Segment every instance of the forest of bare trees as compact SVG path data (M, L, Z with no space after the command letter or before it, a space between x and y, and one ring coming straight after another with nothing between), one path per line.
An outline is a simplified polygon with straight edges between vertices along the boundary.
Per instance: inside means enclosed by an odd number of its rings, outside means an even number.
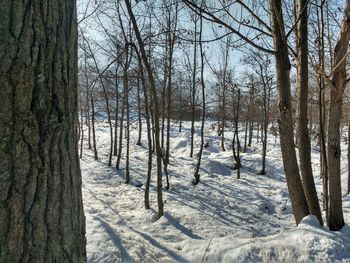
M164 200L164 193L173 187L171 167L173 160L171 134L174 127L179 134L184 133L184 123L190 123L189 130L188 157L194 165L188 180L194 188L201 184L203 151L213 143L205 135L208 129L216 133L222 152L230 151L232 155L230 166L237 180L244 177L242 160L256 150L252 146L255 142L261 144L258 175L267 176L268 137L274 137L280 144L286 182L296 225L307 215L315 215L321 225L335 231L341 230L344 225L341 163L343 162L341 145L346 143L348 168L346 190L350 193L350 113L348 63L350 32L350 0L305 0L283 1L279 0L235 1L186 0L114 1L93 0L48 2L36 1L15 2L7 0L0 3L0 86L2 93L0 100L0 262L86 262L85 239L85 220L83 210L81 173L79 163L86 151L91 152L95 161L107 160L105 164L123 174L124 183L144 188L144 209L150 209L151 181L156 180L157 220L166 214L167 204ZM147 171L144 182L134 182L130 164L133 156L130 152L132 147L147 148ZM107 147L102 149L98 143L98 131L102 122L108 130ZM315 168L322 179L322 193L316 189ZM319 167L313 167L311 152L316 150L319 157ZM137 142L131 140L131 133L137 132ZM195 122L200 123L200 129L195 129ZM199 144L194 140L200 135Z

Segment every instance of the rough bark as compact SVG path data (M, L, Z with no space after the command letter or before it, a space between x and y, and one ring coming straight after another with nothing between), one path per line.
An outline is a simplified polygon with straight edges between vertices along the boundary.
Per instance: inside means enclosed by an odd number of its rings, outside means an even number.
M77 35L76 4L74 0L45 2L37 1L2 1L0 7L0 87L1 91L0 104L0 262L86 262L85 220L83 210L81 186L81 175L79 163L77 130L78 118L77 95Z
M288 47L285 34L284 22L282 12L282 5L281 0L270 0L270 12L272 24L272 32L276 53L275 51L276 69L277 85L279 96L279 109L280 113L279 120L279 130L281 147L283 162L289 194L296 223L297 225L306 216L309 214L309 210L300 177L296 154L295 149L292 118L291 99L290 76L290 69L291 67L288 55Z
M329 218L328 225L331 230L339 230L344 226L344 222L342 206L341 175L340 166L341 153L340 146L340 124L342 113L343 94L346 86L347 80L346 65L348 48L350 37L350 0L347 0L344 12L344 17L341 28L340 37L335 47L334 51L335 65L332 71L332 80L328 83L330 87L330 98L328 124L328 143L327 148L329 183Z
M348 179L347 190L347 194L350 194L350 120L348 122L348 139L347 137L348 143L347 153L348 165ZM348 117L350 118L350 116Z

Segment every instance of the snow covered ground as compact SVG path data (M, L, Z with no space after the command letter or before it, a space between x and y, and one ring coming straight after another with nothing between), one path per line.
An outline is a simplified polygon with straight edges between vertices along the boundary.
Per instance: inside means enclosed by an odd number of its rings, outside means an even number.
M196 159L189 158L190 142L189 123L185 123L185 128L179 133L177 124L173 124L171 134L170 189L164 192L165 216L156 222L155 171L153 174L151 192L151 210L144 210L144 187L135 187L140 182L145 183L147 164L147 152L146 133L143 133L143 146L136 146L137 130L133 130L131 136L130 174L133 182L129 185L124 184L124 169L125 159L121 159L122 168L119 172L113 167L107 167L107 156L109 144L109 132L107 123L99 122L97 131L100 160L95 162L92 151L85 148L81 166L83 178L83 190L87 230L87 244L88 262L350 262L350 228L347 224L341 232L331 232L319 226L313 216L306 217L299 226L295 226L285 181L279 145L273 136L269 137L267 156L267 175L262 176L257 174L261 167L261 144L254 139L254 143L242 157L241 180L236 180L236 172L231 169L233 161L230 139L233 133L226 132L227 141L225 152L221 151L217 134L208 122L205 130L206 140L210 142L210 146L204 150L200 184L194 187L191 183ZM321 190L321 183L318 179L318 152L313 150L314 171L318 189ZM345 222L350 222L350 196L345 196L344 203ZM343 169L345 186L346 163L344 154ZM196 149L199 149L199 135L196 139ZM195 130L199 133L199 122Z

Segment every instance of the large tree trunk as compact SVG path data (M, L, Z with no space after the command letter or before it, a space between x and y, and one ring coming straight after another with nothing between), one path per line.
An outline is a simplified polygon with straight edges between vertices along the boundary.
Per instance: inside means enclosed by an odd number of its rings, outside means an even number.
M33 1L2 1L0 7L0 86L1 90L0 103L0 155L0 262L86 262L85 220L83 210L81 186L82 186L78 154L77 124L78 120L77 95L77 25L75 0L45 2Z
M329 218L328 225L331 230L340 230L344 225L342 206L341 176L340 165L341 154L340 143L340 124L342 113L342 106L343 94L347 83L346 78L347 78L346 69L347 54L350 36L350 0L347 0L346 3L340 36L334 50L335 61L335 65L332 71L332 80L328 83L330 87L330 97L328 125L328 149L327 147L328 161L329 187Z
M329 185L329 218L328 225L331 230L338 230L342 228L344 224L342 205L341 183L340 160L341 156L340 143L340 122L342 111L342 94L337 91L338 90L331 89L330 96L329 118L328 123L328 163Z
M308 0L298 0L298 15L299 19L296 32L297 50L298 57L297 68L297 97L298 95L297 104L297 142L299 147L300 170L302 178L305 195L309 207L310 213L316 216L322 226L323 223L322 216L314 181L311 160L311 146L308 125L308 83L309 79L308 68L308 31L307 26L308 20L307 13L308 7L307 9Z
M281 0L270 0L270 9L272 24L272 33L276 52L275 55L276 64L277 86L279 93L279 109L280 113L279 128L281 148L288 189L295 218L296 224L298 224L305 216L309 214L309 210L299 173L299 171L295 149L292 118L291 100L290 81L290 69L291 67L288 55L288 47L285 34L284 23L282 13L282 5Z

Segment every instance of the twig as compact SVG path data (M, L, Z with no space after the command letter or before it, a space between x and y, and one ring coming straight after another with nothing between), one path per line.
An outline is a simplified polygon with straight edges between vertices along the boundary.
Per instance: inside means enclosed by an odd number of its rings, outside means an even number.
M207 252L210 245L213 237L212 236L208 244L208 245L205 250L205 252L202 258L201 263L203 263Z

